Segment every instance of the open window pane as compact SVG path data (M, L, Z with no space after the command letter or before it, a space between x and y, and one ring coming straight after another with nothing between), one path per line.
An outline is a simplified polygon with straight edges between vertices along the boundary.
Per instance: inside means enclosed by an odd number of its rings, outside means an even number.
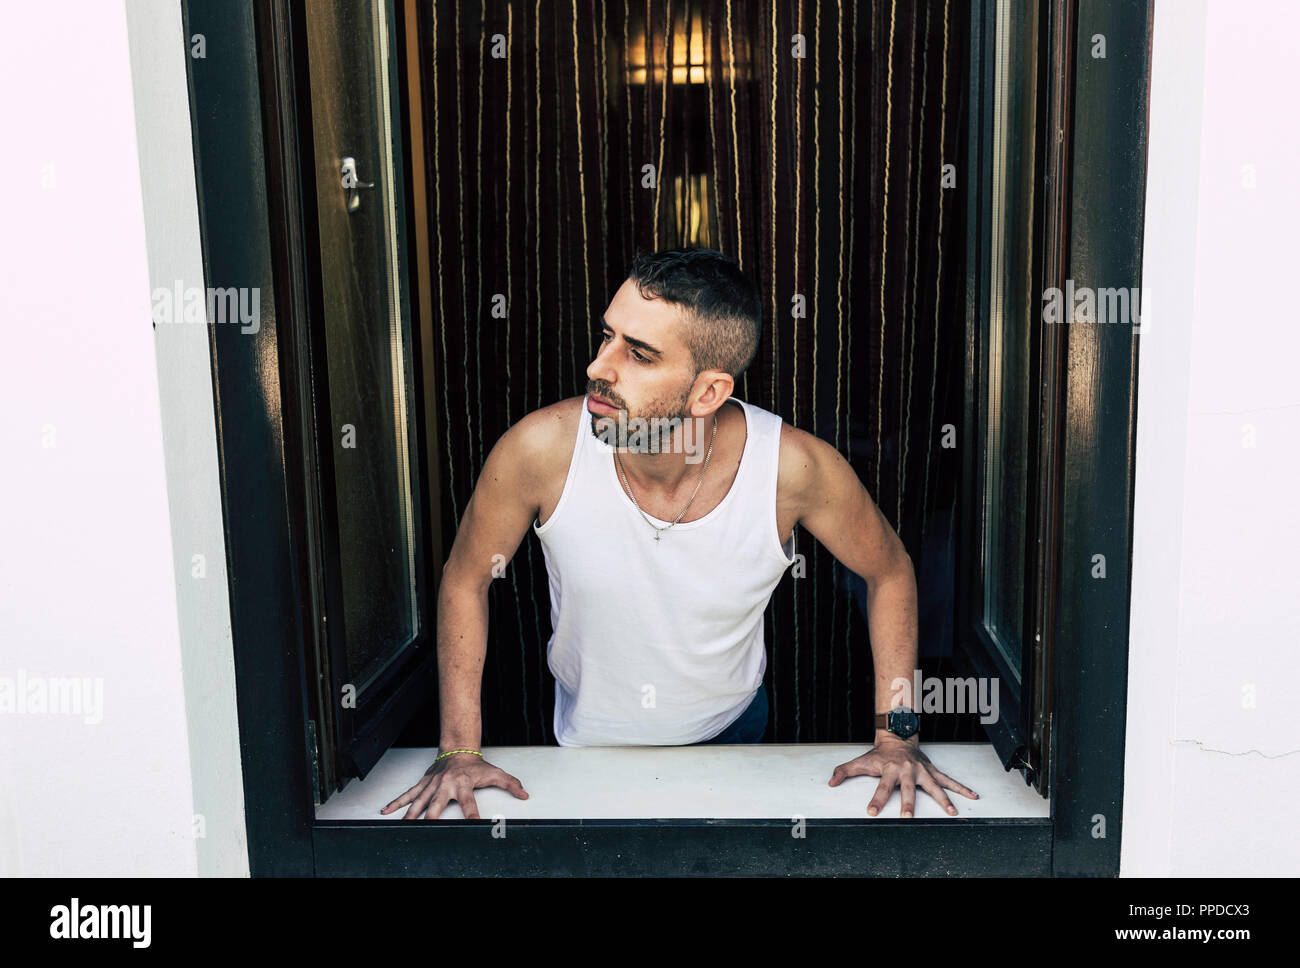
M413 490L415 452L411 414L413 393L411 324L403 280L404 241L399 214L405 211L399 165L400 135L393 121L392 57L386 4L320 1L308 4L306 18L312 92L317 211L319 226L330 427L343 606L344 668L341 680L354 686L359 701L413 640L419 628L415 559L418 529Z
M1022 0L999 0L996 6L993 77L993 135L991 147L990 281L982 342L986 377L983 400L985 461L980 570L984 577L982 624L1016 684L1021 681L1027 580L1026 547L1030 478L1029 452L1031 417L1037 403L1031 378L1031 334L1037 301L1033 298L1036 80L1035 69L1037 21L1036 5Z
M966 455L962 567L963 585L959 595L959 664L967 674L997 682L1000 715L984 727L1006 767L1019 766L1031 780L1041 775L1042 700L1050 694L1048 643L1043 641L1044 613L1050 603L1052 564L1058 554L1056 530L1056 429L1061 419L1057 373L1062 333L1043 327L1042 300L1046 275L1056 278L1046 247L1060 230L1062 154L1059 141L1042 134L1060 128L1059 103L1069 89L1062 28L1071 15L1059 5L1044 6L1027 0L984 0L972 42L971 89L979 104L970 132L970 196L979 201L968 209L968 326L967 426L973 445Z

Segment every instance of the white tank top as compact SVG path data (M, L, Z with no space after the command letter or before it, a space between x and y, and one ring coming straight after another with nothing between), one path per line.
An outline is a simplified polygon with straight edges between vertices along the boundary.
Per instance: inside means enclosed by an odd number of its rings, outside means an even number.
M654 541L654 532L629 499L615 466L612 446L594 437L585 396L575 430L576 444L561 498L546 523L532 525L542 544L549 577L553 632L547 646L548 665L557 680L553 729L560 746L685 745L713 738L739 717L760 687L766 666L763 617L770 595L793 560L793 537L782 547L776 527L776 494L781 417L733 397L745 412L747 433L740 464L730 488L717 507L698 520L678 523ZM647 514L660 528L670 523Z

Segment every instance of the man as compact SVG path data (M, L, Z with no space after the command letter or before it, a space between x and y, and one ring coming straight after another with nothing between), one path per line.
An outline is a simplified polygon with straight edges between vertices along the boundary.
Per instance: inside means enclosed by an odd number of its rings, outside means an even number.
M487 591L496 565L511 558L530 525L542 543L549 573L554 632L546 653L557 682L555 732L559 745L662 745L759 741L766 725L764 609L792 557L793 529L802 524L846 567L866 580L878 713L874 747L868 753L835 767L829 786L859 774L882 778L867 809L874 817L899 785L902 816L912 816L918 785L954 815L945 787L974 800L978 794L937 770L920 750L912 712L904 707L888 718L899 680L909 683L917 657L916 588L911 558L844 458L831 445L732 395L736 381L756 354L762 324L759 293L733 260L713 250L692 249L638 256L602 320L600 349L587 371L588 392L527 414L500 438L484 464L443 572L437 607L441 714L440 756L420 781L381 812L410 805L403 819L434 818L454 799L468 819L480 818L472 791L493 785L527 799L520 781L484 760L479 751L481 677L487 638Z

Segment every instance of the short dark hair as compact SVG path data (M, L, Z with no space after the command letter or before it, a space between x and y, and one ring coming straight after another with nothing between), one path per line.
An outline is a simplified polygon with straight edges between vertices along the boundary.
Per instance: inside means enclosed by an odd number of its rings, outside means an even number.
M685 309L685 341L691 353L697 375L704 370L722 370L738 380L756 354L762 327L761 299L757 287L742 273L736 260L716 250L701 248L687 248L646 254L638 251L628 274L644 298L660 298Z

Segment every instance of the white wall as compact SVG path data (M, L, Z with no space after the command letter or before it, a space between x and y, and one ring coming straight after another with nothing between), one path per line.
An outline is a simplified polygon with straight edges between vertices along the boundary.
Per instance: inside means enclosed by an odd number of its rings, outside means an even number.
M0 718L0 874L50 875L247 873L221 517L217 485L210 371L203 324L153 329L149 294L156 278L202 285L179 3L131 0L132 44L123 3L30 3L0 36L0 66L8 95L0 101L0 126L8 144L4 232L0 236L0 455L0 688L56 678L87 679L92 708L73 714L32 711L27 690ZM207 578L190 577L194 553L207 553ZM196 839L195 813L204 817Z
M1156 307L1148 324L1145 299L1140 351L1134 569L1124 797L1122 876L1300 873L1300 842L1292 832L1300 786L1300 720L1292 692L1300 659L1300 510L1300 328L1292 310L1292 288L1300 274L1300 196L1294 167L1300 153L1294 98L1300 82L1300 7L1288 0L1157 1L1153 46L1149 162L1142 284Z
M245 875L249 874L223 519L221 501L209 335L205 325L159 325L154 327L175 572L174 588L180 620L183 681L192 772L198 873L205 875ZM205 287L186 72L188 51L178 0L127 0L126 4L150 282L148 288Z

